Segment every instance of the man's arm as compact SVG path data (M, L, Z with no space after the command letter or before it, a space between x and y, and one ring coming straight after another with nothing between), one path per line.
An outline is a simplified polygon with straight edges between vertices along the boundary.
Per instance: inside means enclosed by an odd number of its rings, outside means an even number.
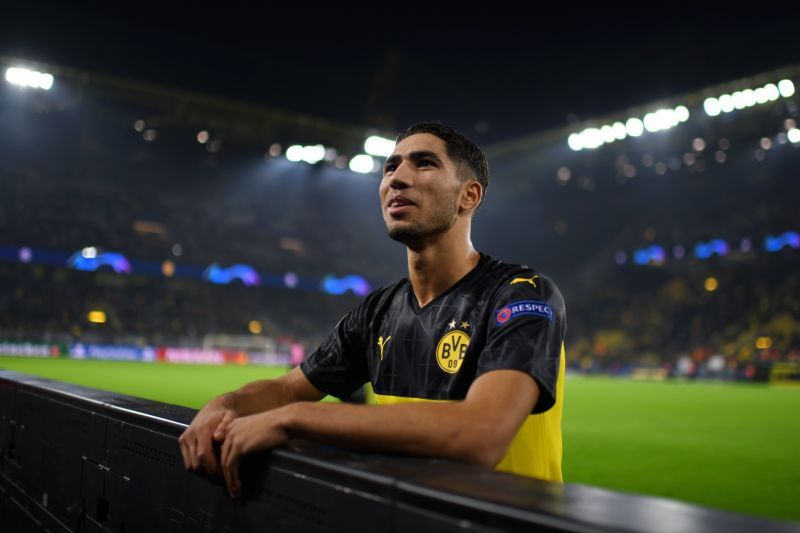
M333 445L364 451L396 452L445 458L493 467L499 463L519 428L537 402L539 391L537 383L531 376L516 370L497 370L486 373L475 380L463 401L435 403L410 403L385 406L372 406L337 404L295 403L258 414L235 419L229 424L222 448L221 465L231 497L237 497L241 490L238 472L239 457L244 454L281 445L291 438L306 438Z
M325 394L314 387L306 378L298 366L281 378L273 380L261 380L250 383L235 391L223 394L209 401L197 414L190 425L178 439L186 469L202 471L211 475L219 475L220 467L213 452L213 440L220 442L224 439L228 425L238 417L247 416L285 406L294 402L320 400Z

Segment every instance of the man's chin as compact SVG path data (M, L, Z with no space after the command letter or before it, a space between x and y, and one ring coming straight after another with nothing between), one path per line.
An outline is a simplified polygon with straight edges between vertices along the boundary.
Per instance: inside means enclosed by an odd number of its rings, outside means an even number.
M404 244L411 249L417 246L422 246L433 237L446 232L452 227L455 222L455 218L444 221L440 220L436 223L425 225L416 220L402 221L393 221L394 223L387 224L387 233L390 238Z
M417 228L409 226L404 226L394 225L394 226L387 228L387 233L390 238L394 240L408 245L408 244L416 242L424 236L424 232Z

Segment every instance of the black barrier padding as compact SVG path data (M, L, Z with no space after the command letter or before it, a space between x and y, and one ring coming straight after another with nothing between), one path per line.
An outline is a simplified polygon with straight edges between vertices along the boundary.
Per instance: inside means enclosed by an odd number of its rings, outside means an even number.
M244 457L239 465L244 488L241 500L231 501L220 479L213 482L184 469L177 438L196 414L194 410L0 370L0 531L112 531L116 532L201 531L374 531L387 532L450 531L673 532L690 531L751 532L800 532L800 525L739 515L663 499L643 497L573 484L556 484L448 461L383 454L361 454L304 441L293 441L283 448Z
M58 394L48 390L20 386L16 393L15 412L14 456L8 458L9 468L6 472L9 478L18 484L23 491L39 500L60 520L67 524L77 524L84 507L81 492L81 480L86 475L85 460L99 465L104 459L106 451L106 421L103 404L82 401L79 397Z
M44 507L38 502L34 500L12 481L0 473L0 531L5 532L29 531L34 532L48 531L58 533L73 531L55 517Z

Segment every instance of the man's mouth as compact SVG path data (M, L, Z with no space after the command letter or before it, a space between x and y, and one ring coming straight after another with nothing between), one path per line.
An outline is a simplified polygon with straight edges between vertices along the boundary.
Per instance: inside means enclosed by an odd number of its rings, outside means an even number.
M406 198L399 195L394 197L389 201L387 205L389 214L393 216L398 215L410 210L415 204Z

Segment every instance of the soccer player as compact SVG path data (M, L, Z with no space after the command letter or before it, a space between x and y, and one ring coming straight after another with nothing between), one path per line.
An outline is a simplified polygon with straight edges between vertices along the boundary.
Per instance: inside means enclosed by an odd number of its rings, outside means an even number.
M471 141L444 124L426 122L413 125L399 136L393 153L386 161L379 190L382 212L389 236L407 246L408 278L375 291L339 321L325 342L298 367L280 379L257 381L208 401L179 439L186 468L217 476L221 470L232 498L241 493L238 466L241 455L282 445L292 438L304 438L361 451L385 451L447 458L553 481L561 481L561 421L563 404L565 313L564 300L556 285L547 276L524 266L504 263L475 250L470 239L472 217L484 198L489 178L488 164L480 149ZM368 381L372 384L379 405L319 403L326 393L344 399ZM222 443L219 461L213 451L213 440Z

